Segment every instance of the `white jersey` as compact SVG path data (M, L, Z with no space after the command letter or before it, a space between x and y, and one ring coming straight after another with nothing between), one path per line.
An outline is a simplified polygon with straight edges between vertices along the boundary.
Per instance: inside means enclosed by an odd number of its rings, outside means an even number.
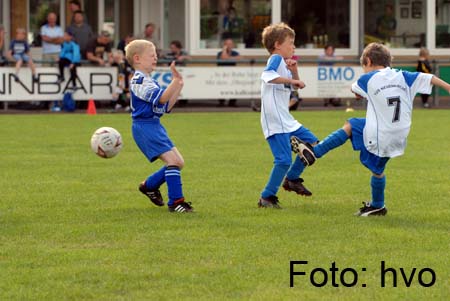
M266 67L261 76L261 124L265 138L267 138L275 134L282 133L289 133L297 130L302 125L289 113L289 102L292 89L291 85L277 84L268 83L279 77L292 78L292 75L285 62L282 56L275 54L269 57Z
M394 157L402 155L406 147L407 137L409 133L411 124L413 101L416 93L431 94L432 84L431 85L432 74L426 74L418 72L411 72L396 70L387 67L362 75L352 86L352 91L360 95L368 100L368 104L366 116L366 123L363 133L364 143L367 150L372 153L380 157Z

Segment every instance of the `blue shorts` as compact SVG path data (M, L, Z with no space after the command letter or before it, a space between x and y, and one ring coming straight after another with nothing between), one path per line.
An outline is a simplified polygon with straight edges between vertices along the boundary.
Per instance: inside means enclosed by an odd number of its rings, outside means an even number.
M363 135L363 131L365 126L366 120L365 118L352 118L347 121L350 123L352 133L350 137L352 144L354 150L360 151L360 162L365 166L371 171L376 174L382 174L389 159L389 157L379 157L367 151L367 150L364 144Z
M29 62L29 56L27 54L23 53L24 54L15 54L14 53L13 58L17 61L21 60L26 63Z
M172 142L169 138L165 129L161 124L159 119L149 119L151 120L139 121L133 121L132 128L132 133L135 141L140 150L141 150L150 162L155 161L161 155L166 152L170 151L174 146Z
M274 164L290 165L292 162L292 153L290 141L290 136L295 136L304 141L312 144L318 141L317 137L307 128L302 126L294 132L289 133L285 133L275 134L267 138L270 147L274 158Z

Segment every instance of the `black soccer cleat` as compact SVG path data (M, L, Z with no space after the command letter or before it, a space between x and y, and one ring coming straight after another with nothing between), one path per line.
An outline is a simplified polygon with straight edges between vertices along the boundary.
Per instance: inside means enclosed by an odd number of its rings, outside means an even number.
M280 203L278 199L278 197L272 195L266 198L261 197L258 202L258 207L261 208L269 208L282 209L282 207L278 204Z
M302 183L305 181L301 178L300 178L293 180L289 180L286 178L285 177L282 187L287 191L293 191L300 195L306 196L310 196L312 195L312 191L311 193Z
M187 213L191 213L195 211L194 210L190 202L185 202L185 200L184 198L180 198L173 203L173 205L169 205L168 208L169 212Z
M313 164L316 160L317 159L314 153L312 145L306 142L304 142L298 138L294 136L293 135L290 139L292 151L298 154L299 157L305 166L309 166Z
M371 206L370 202L363 202L363 207L362 207L354 214L357 216L367 217L370 216L383 216L387 214L387 208L383 206L382 208L376 208Z
M164 202L161 194L159 190L160 189L152 190L148 190L148 189L145 184L145 182L142 182L139 186L139 191L145 195L149 198L151 202L158 206L164 206Z

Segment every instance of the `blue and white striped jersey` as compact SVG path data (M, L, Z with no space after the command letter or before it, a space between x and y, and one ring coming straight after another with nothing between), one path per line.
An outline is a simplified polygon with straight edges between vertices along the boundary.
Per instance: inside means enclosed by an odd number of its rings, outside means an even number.
M277 54L274 54L269 57L266 67L261 76L261 124L265 138L267 138L275 134L284 133L289 133L297 130L302 125L289 113L289 102L292 89L291 85L277 84L268 83L279 77L292 78L292 74L288 69L283 57Z
M386 68L370 72L363 75L352 85L352 91L360 95L368 100L368 104L366 116L366 123L363 134L364 142L366 149L370 152L380 157L394 157L402 155L406 147L407 137L410 130L412 115L413 103L416 93L431 94L432 85L431 80L433 75L416 72L410 72L397 70L386 67Z
M165 89L162 89L157 82L153 80L149 74L145 74L140 71L136 70L133 77L130 82L130 87L131 99L130 104L133 120L151 119L160 118L168 109L168 102L162 105L159 101Z

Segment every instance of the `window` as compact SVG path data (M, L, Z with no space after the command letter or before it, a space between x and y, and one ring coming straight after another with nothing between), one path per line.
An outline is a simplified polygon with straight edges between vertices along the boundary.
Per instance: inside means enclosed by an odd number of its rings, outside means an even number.
M323 48L326 44L331 44L338 48L350 48L350 0L324 0L308 1L282 0L282 21L290 25L296 32L296 39L295 43L298 48Z
M42 25L46 24L47 20L47 16L49 12L54 12L58 17L57 24L60 25L60 18L59 14L60 10L60 0L29 0L29 30L28 37L29 43L35 46L41 46L40 29Z
M438 0L436 4L436 48L449 48L450 46L450 1L442 0Z
M232 38L238 48L260 48L262 47L260 38L263 28L271 23L271 6L272 4L270 0L201 0L201 7L200 34L200 48L220 48L221 42L224 38Z
M365 32L364 43L367 44L371 42L380 42L384 43L392 48L418 48L426 45L426 3L424 0L392 1L365 0L364 5L365 13L364 24Z
M184 49L186 47L185 26L185 20L186 10L185 5L180 3L182 1L176 0L164 0L164 4L163 33L164 38L163 39L164 43L162 46L163 49L168 49L171 41L176 40L180 41Z

